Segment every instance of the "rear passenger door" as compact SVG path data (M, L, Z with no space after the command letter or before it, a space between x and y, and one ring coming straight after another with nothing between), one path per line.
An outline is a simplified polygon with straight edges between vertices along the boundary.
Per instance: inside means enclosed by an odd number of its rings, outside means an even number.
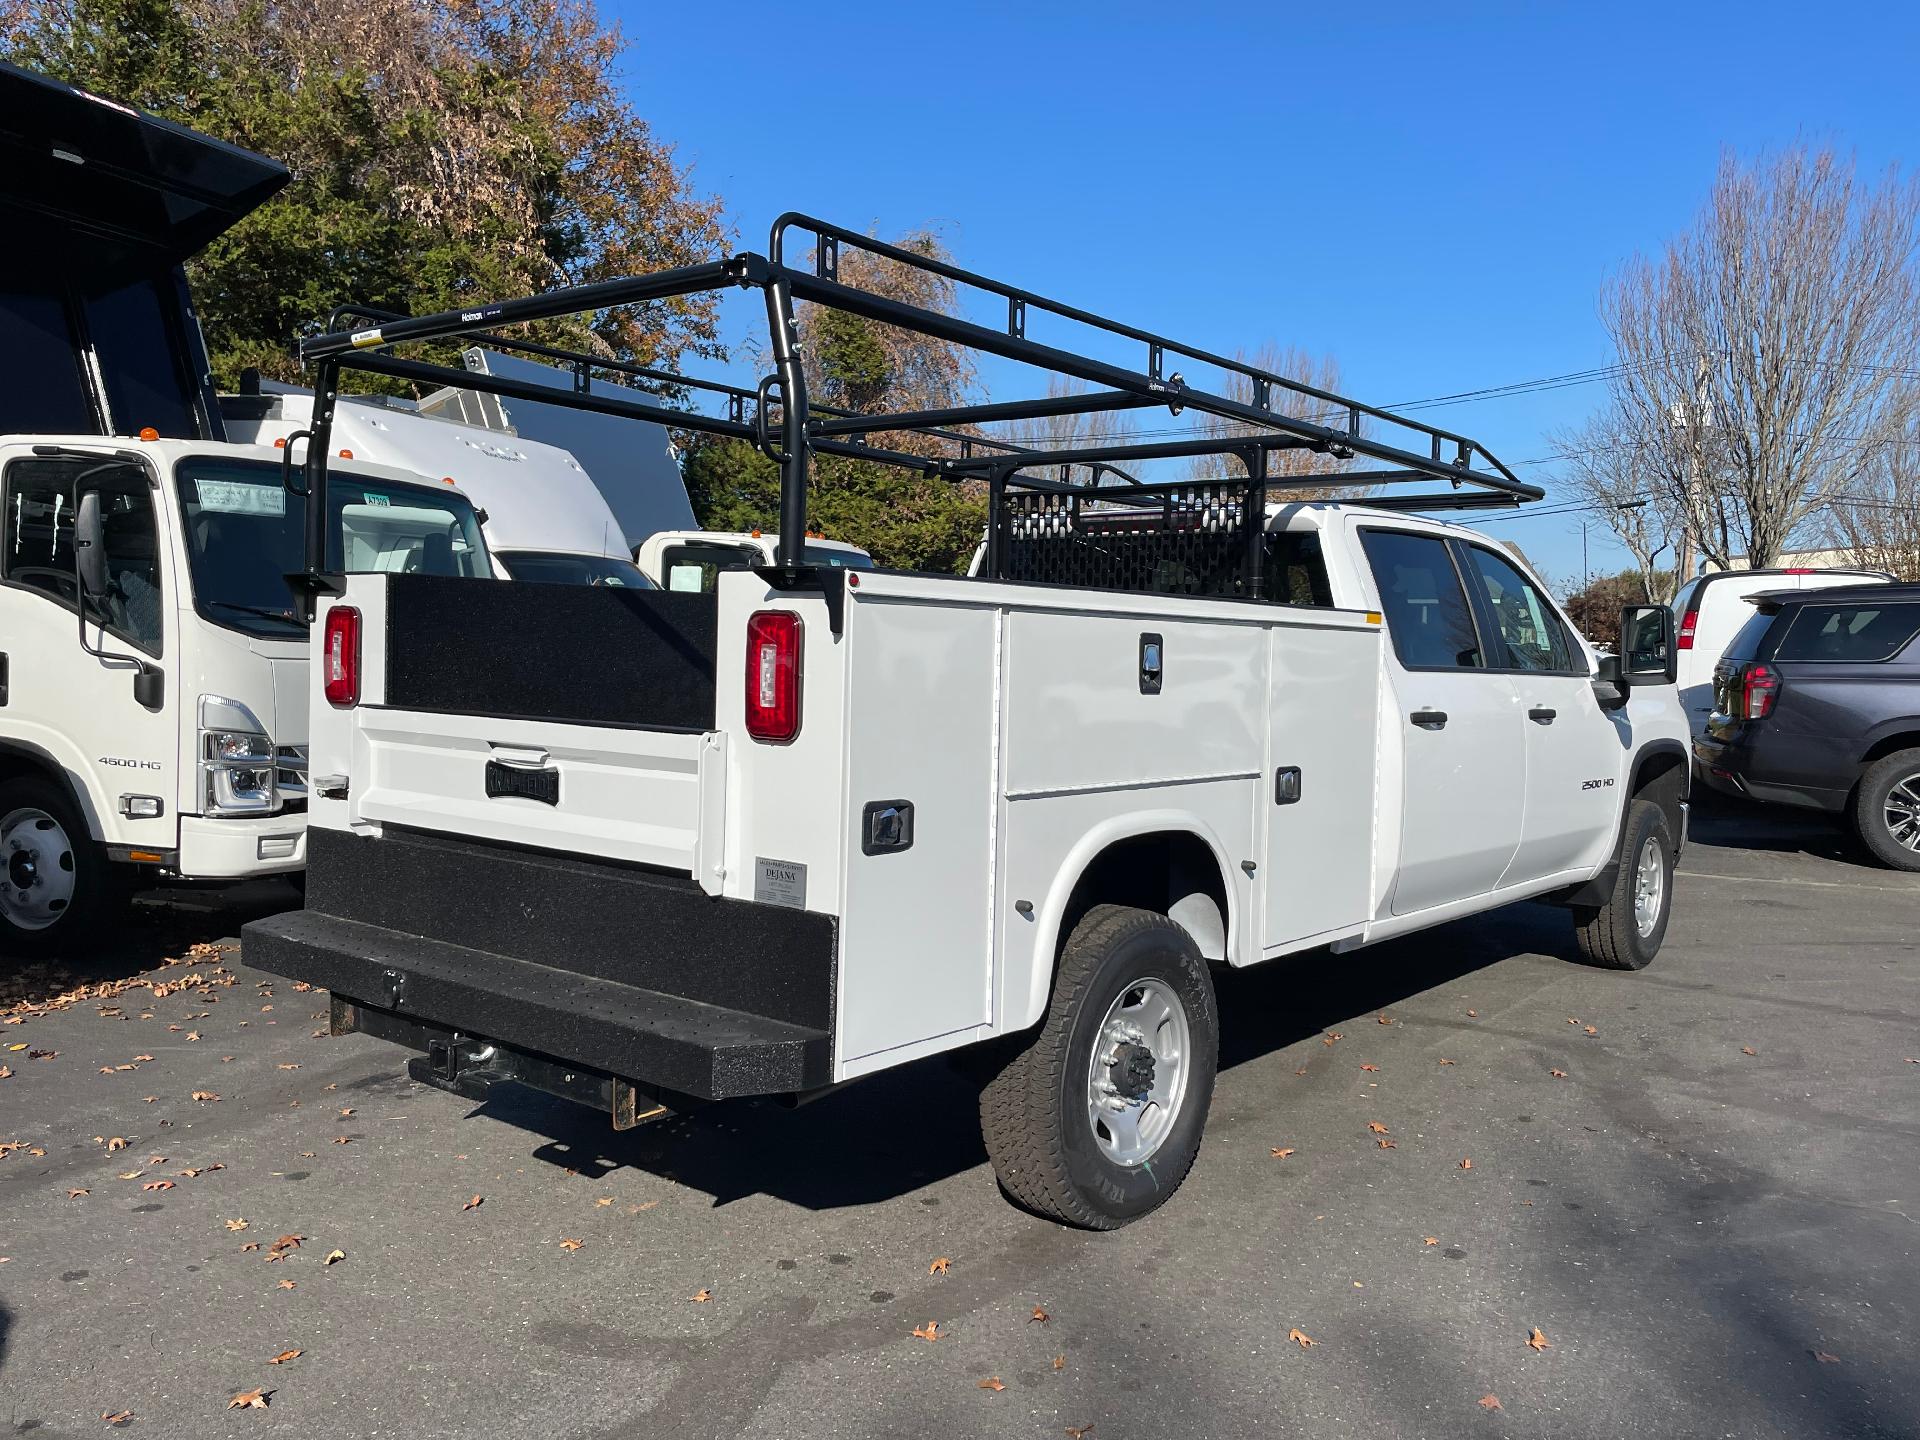
M1389 908L1399 915L1486 893L1497 886L1516 853L1522 828L1526 780L1524 720L1510 676L1490 668L1468 589L1448 541L1433 534L1369 527L1360 534L1393 648L1387 663L1392 701L1387 723L1399 731L1402 742L1400 852Z
M1622 772L1631 737L1624 712L1601 709L1584 656L1543 591L1506 557L1482 545L1455 542L1482 618L1490 667L1506 671L1515 687L1525 735L1526 795L1520 844L1502 884L1523 883L1600 863L1611 846L1622 799Z

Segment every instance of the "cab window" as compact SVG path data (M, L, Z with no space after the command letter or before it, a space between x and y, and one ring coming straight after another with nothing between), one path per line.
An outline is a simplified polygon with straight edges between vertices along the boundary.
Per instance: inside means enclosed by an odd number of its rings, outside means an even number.
M1571 644L1550 603L1535 585L1507 560L1479 546L1468 546L1472 561L1481 581L1499 641L1506 653L1504 667L1528 671L1566 673L1575 669Z
M1361 542L1379 592L1386 625L1401 663L1409 669L1477 669L1485 666L1467 595L1446 544L1441 538L1401 531L1364 530Z
M161 654L163 631L157 535L152 493L143 470L75 460L30 459L8 464L4 480L4 521L0 523L0 578L71 609L77 607L79 591L74 562L74 525L77 508L76 482L84 475L87 489L100 492L107 581L104 595L87 597L87 618L151 656Z
M1322 550L1320 533L1309 531L1270 532L1267 537L1262 579L1265 599L1279 604L1308 607L1332 607L1333 599Z

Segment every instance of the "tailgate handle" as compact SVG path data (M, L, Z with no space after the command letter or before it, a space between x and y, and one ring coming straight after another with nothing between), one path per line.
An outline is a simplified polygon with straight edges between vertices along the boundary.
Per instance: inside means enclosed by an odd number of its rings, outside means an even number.
M1529 710L1528 714L1530 720L1543 725L1550 725L1555 720L1557 713L1556 709L1541 707L1534 707Z
M1443 710L1423 709L1412 712L1409 717L1412 723L1419 728L1437 731L1445 728L1449 717Z
M496 759L488 759L485 771L485 793L490 798L508 797L528 799L556 807L559 799L559 771L549 767L505 763Z

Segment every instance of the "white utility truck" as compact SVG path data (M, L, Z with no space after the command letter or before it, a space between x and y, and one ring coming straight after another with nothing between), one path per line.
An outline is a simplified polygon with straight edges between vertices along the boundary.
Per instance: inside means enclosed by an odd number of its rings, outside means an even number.
M805 1096L939 1052L979 1046L986 1145L1006 1190L1035 1211L1090 1228L1122 1225L1166 1200L1195 1159L1214 1081L1219 1027L1210 965L1244 966L1313 947L1338 953L1524 898L1564 903L1592 962L1629 970L1650 962L1664 938L1689 784L1685 725L1673 689L1673 616L1658 605L1623 612L1619 659L1597 662L1534 575L1475 533L1412 512L1538 497L1475 443L800 216L777 223L769 254L315 338L305 347L326 396L345 367L417 375L390 347L602 305L741 286L765 301L775 366L754 415L675 422L757 442L783 465L778 563L723 573L705 594L457 585L420 575L333 576L309 557L328 684L314 696L308 907L245 928L247 962L330 989L334 1030L371 1032L424 1051L412 1074L470 1097L510 1081L603 1104L622 1128L653 1111L738 1096ZM941 337L1089 383L1086 394L880 416L828 417L810 410L792 336L796 300ZM982 485L989 507L988 556L975 577L822 567L805 559L808 454L859 454ZM1092 412L1153 407L1205 417L1188 438L1047 452L976 449L937 458L887 447L889 434L1061 414L1071 404ZM848 244L940 274L997 309L1004 327L921 310L840 283L836 254ZM1273 453L1302 448L1378 464L1283 483L1382 487L1366 504L1269 504L1264 476ZM1134 483L1136 465L1216 453L1245 472L1217 480ZM1077 350L1029 338L1028 320L1094 339ZM793 233L813 237L812 269L782 262ZM322 431L306 483L329 485ZM1204 390L1169 362L1227 376Z
M233 881L302 867L309 637L287 580L300 574L310 538L301 486L275 452L227 442L180 264L282 186L287 174L271 161L0 63L0 868L0 954L65 949L109 917L139 880ZM486 575L489 567L472 505L457 492L390 469L354 464L328 499L328 566Z

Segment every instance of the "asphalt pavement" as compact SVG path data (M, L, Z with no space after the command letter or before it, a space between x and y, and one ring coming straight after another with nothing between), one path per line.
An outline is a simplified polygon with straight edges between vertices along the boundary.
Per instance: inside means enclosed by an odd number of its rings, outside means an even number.
M723 1106L619 1136L601 1116L523 1091L479 1106L405 1080L402 1053L365 1037L327 1038L324 999L204 948L290 895L266 886L226 903L151 908L123 941L79 962L78 978L113 990L1 1028L0 1120L0 1296L0 1424L42 1438L98 1434L121 1411L128 1434L618 1440L628 1437L1177 1436L1920 1436L1920 879L1867 866L1823 823L1773 811L1697 814L1664 954L1637 976L1580 967L1564 913L1526 905L1346 956L1309 955L1220 980L1226 1048L1204 1149L1188 1184L1158 1214L1114 1235L1069 1232L1014 1210L994 1187L965 1083L942 1061L916 1065L801 1107Z

